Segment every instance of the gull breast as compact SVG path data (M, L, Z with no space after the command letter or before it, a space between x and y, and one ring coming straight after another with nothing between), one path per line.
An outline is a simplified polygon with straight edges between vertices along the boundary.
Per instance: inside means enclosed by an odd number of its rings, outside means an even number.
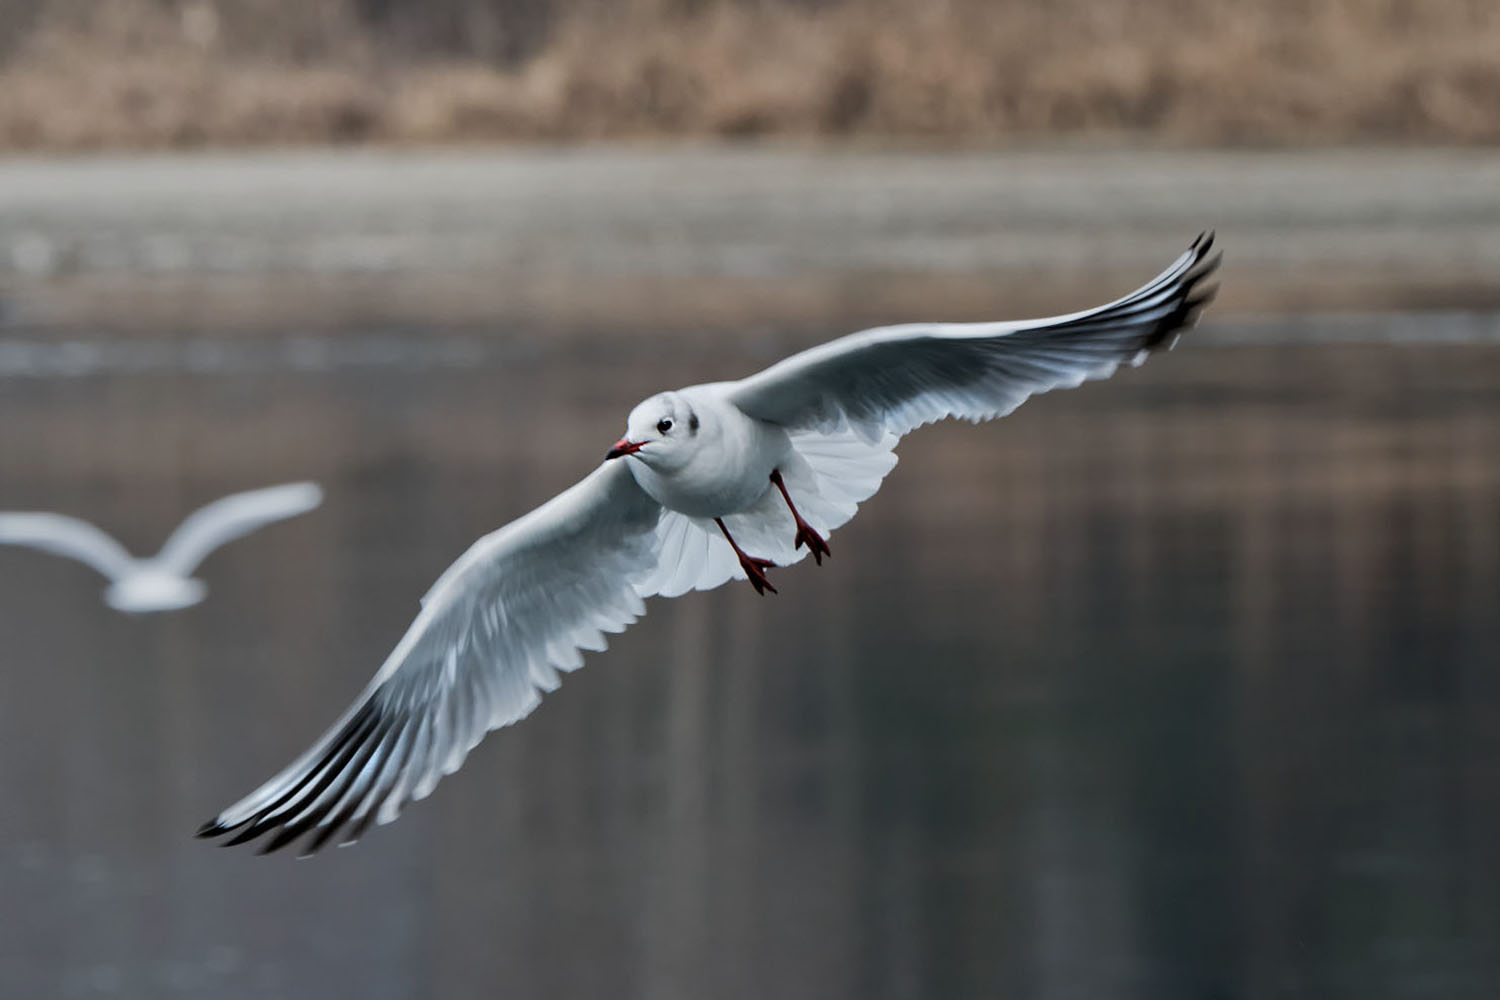
M778 426L750 418L726 403L724 413L715 415L713 431L701 434L700 442L690 460L677 469L661 473L642 462L633 462L632 470L643 489L666 508L694 517L721 517L747 510L772 488L768 477L790 452L789 436Z

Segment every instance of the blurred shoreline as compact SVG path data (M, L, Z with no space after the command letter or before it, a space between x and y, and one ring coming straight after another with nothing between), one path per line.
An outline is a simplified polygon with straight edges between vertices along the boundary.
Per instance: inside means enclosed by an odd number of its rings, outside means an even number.
M1350 150L1307 152L1156 152L1117 150L928 153L785 146L738 147L697 144L453 151L314 151L11 159L0 163L0 283L11 328L88 324L115 331L243 331L414 324L425 328L500 323L621 329L979 318L1072 310L1127 290L1163 266L1202 229L1216 228L1227 257L1218 314L1490 310L1500 301L1500 155L1476 150Z

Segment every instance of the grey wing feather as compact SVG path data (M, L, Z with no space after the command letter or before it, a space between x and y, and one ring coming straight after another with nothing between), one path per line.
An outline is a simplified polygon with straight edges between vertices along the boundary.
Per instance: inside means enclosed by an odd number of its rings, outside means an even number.
M190 514L167 540L156 559L163 567L187 576L214 550L265 525L305 513L319 506L323 497L322 489L312 481L286 484L233 494L209 503Z
M357 701L313 747L268 782L202 827L200 837L227 836L231 845L268 835L262 851L275 850L308 833L304 853L312 853L334 838L345 844L358 838L370 824L392 821L406 802L425 797L441 777L457 769L470 749L489 731L524 718L559 681L558 672L581 664L580 650L604 650L606 633L620 632L645 611L637 585L656 567L655 537L661 508L640 490L625 463L606 463L578 484L522 518L477 541L434 585L411 627Z
M0 544L10 544L28 547L71 558L86 563L111 580L117 579L131 571L137 562L116 540L92 524L70 516L46 512L0 513Z
M832 429L846 422L871 442L888 432L903 435L921 424L952 416L979 421L1007 415L1031 395L1111 375L1122 362L1139 363L1149 352L1171 345L1180 331L1190 326L1215 291L1202 283L1216 269L1220 258L1210 255L1214 236L1205 232L1157 278L1116 302L1079 313L1031 321L967 324L919 324L867 330L800 353L732 386L728 397L747 414L794 429Z

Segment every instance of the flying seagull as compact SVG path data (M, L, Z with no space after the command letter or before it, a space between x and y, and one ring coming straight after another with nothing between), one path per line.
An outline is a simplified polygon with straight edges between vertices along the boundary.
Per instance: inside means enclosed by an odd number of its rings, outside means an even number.
M0 512L0 543L26 546L73 558L92 566L112 582L103 594L105 602L121 612L140 613L175 610L198 604L207 595L206 585L189 575L212 551L267 524L308 512L321 504L322 490L313 482L299 482L239 493L216 500L190 514L168 539L158 555L142 559L133 557L114 539L92 524L70 516L46 512Z
M1031 395L1109 376L1124 362L1139 364L1151 351L1171 345L1214 294L1202 281L1219 265L1207 232L1155 279L1119 301L1083 312L1032 321L892 326L856 333L792 356L747 379L694 386L651 396L629 414L625 433L594 471L552 500L474 543L431 587L412 625L356 701L309 750L269 781L201 827L197 834L238 845L266 835L262 853L281 848L305 835L304 856L332 841L351 844L371 826L393 821L406 803L426 797L443 775L452 773L487 732L525 718L569 670L644 613L644 598L715 588L731 579L747 579L759 593L776 592L768 573L811 554L819 564L830 552L826 536L851 518L897 461L893 450L903 434L950 415L977 422L1007 415Z

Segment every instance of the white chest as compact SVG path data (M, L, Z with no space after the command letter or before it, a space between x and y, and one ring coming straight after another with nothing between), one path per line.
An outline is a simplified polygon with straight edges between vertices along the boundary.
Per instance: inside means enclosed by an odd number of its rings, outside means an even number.
M744 511L754 505L771 487L769 476L787 455L790 445L786 433L779 428L735 414L736 419L719 421L711 434L705 434L686 462L676 467L659 469L640 461L632 461L631 468L638 483L647 494L667 508L695 517L720 517Z

